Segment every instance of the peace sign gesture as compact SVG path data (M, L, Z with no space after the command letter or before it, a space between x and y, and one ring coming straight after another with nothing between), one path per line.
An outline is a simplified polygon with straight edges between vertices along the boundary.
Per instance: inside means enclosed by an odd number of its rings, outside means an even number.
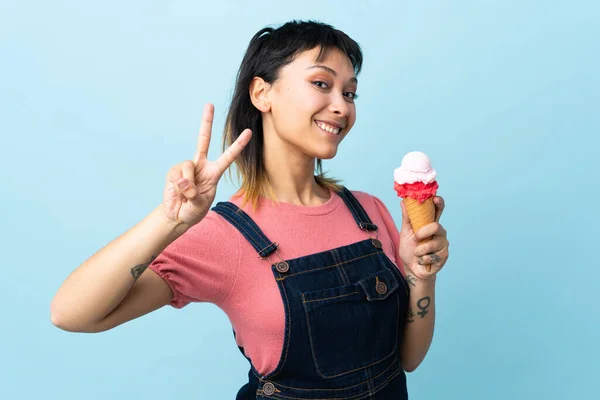
M169 219L179 224L184 224L190 227L199 222L208 212L214 200L218 182L223 174L240 154L252 136L250 129L244 130L233 144L215 161L207 161L207 154L210 142L214 112L214 106L209 103L205 107L199 132L197 150L193 160L187 160L172 167L167 174L167 180L164 191L162 209L165 216Z

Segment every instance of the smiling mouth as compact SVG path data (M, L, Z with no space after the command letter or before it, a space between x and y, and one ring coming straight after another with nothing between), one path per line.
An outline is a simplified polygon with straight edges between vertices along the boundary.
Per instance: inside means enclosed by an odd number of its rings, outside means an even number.
M342 128L320 121L315 121L318 127L325 131L334 135L338 135L342 132Z

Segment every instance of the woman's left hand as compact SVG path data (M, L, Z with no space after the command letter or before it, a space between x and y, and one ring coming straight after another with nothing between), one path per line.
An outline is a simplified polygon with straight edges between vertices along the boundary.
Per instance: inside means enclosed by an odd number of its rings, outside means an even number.
M446 230L439 224L439 220L445 207L445 203L442 197L436 196L433 201L436 208L435 221L423 227L415 233L411 227L404 202L401 202L402 214L402 224L400 235L399 255L407 270L406 272L411 273L418 278L423 280L434 279L436 275L444 266L449 256L447 234ZM417 242L427 238L431 238L431 240L421 244ZM426 265L431 265L430 271L427 271Z

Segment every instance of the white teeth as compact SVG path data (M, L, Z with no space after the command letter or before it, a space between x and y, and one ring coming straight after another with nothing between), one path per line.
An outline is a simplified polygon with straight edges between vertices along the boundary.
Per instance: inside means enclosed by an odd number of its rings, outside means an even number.
M334 127L328 124L323 123L321 122L317 122L317 125L322 129L326 131L336 135L339 134L340 130L340 128Z

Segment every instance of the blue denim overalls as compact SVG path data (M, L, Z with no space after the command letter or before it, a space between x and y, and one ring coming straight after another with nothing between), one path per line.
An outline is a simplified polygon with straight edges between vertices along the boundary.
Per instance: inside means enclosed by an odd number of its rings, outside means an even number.
M263 399L320 399L357 400L361 399L396 400L407 399L406 378L400 362L400 351L408 302L409 288L401 273L383 252L381 242L376 238L377 226L372 223L362 206L349 190L344 188L338 194L349 208L359 228L365 231L365 240L333 249L288 260L281 259L270 265L283 301L285 313L285 335L281 358L275 371L263 376L251 365L248 384L244 385L237 394L237 400ZM252 219L231 202L219 202L213 209L239 230L257 251L258 256L265 259L277 250L278 245L268 239Z

